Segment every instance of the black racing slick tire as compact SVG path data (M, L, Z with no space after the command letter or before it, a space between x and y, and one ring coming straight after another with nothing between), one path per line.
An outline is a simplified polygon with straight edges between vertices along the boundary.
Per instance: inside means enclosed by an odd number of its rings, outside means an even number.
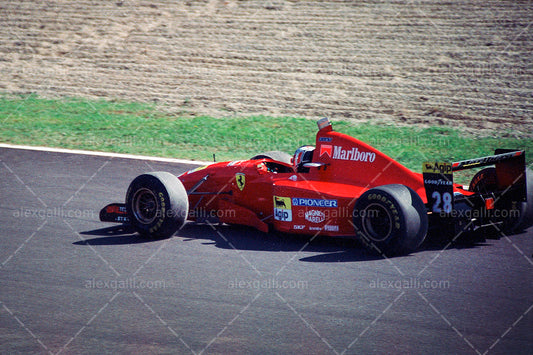
M131 182L126 195L126 209L130 222L136 231L141 235L162 238L170 237L183 226L187 218L189 205L186 191L180 180L173 174L166 172L153 172L140 175Z
M291 159L292 161L292 156L284 152L278 151L269 151L271 152L267 152L256 155L251 158L251 160L270 159L281 162L287 164L292 164Z
M469 187L469 191L480 193L489 193L497 190L498 186L496 172L496 168L491 167L483 169L475 174L470 183Z
M418 194L409 187L397 184L375 187L362 194L355 204L353 220L357 235L364 244L371 250L386 256L392 256L405 255L415 251L423 242L428 231L428 219L426 207Z
M506 233L512 233L519 232L528 228L533 225L533 171L529 169L526 169L526 201L520 203L520 206L513 205L512 201L506 204L505 195L499 198L503 203L503 208L510 217L503 219L503 227L502 231ZM479 193L490 193L498 190L496 168L490 167L480 171L473 177L468 190Z
M521 210L520 218L518 222L515 226L513 231L517 232L521 231L533 226L533 171L529 169L526 169L526 195L527 201L522 203Z

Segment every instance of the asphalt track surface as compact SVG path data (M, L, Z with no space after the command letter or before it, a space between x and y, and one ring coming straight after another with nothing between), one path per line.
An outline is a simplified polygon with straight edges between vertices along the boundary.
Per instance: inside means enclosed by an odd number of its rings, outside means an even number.
M178 174L194 167L189 165L2 148L0 154L0 352L5 353L275 353L396 353L533 354L533 227L525 233L477 242L451 245L433 241L409 256L387 259L368 253L353 242L264 234L245 227L188 224L174 237L162 240L145 240L126 229L98 222L98 210L109 202L122 201L129 182L137 175L147 171L164 170Z

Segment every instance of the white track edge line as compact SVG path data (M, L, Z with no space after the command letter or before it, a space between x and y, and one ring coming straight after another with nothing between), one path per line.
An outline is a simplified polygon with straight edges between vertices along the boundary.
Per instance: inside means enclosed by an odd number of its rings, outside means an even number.
M213 162L197 161L183 159L169 158L147 156L128 154L114 153L95 151L77 150L71 149L55 148L39 146L13 145L11 144L0 143L0 148L39 151L46 152L70 154L93 156L127 159L173 163L196 165L206 165L213 164Z

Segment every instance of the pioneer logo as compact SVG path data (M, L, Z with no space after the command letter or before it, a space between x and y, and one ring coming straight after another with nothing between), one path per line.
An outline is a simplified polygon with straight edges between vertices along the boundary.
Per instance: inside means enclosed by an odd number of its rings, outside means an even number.
M292 198L292 204L295 206L321 207L331 208L335 208L339 206L337 200L318 199L306 198L298 198L294 197L296 198Z
M333 159L342 160L356 161L367 162L375 162L376 154L372 152L359 151L359 148L353 148L350 150L343 149L341 146L334 146L333 153Z

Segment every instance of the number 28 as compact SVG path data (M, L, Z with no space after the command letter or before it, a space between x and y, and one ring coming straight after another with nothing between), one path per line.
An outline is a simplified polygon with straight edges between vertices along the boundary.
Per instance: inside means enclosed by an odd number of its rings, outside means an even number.
M450 213L452 210L452 195L448 192L443 193L442 196L439 191L434 191L432 195L432 197L435 201L433 205L432 210L434 213L440 213L443 211L446 213ZM442 203L442 208L441 206Z

